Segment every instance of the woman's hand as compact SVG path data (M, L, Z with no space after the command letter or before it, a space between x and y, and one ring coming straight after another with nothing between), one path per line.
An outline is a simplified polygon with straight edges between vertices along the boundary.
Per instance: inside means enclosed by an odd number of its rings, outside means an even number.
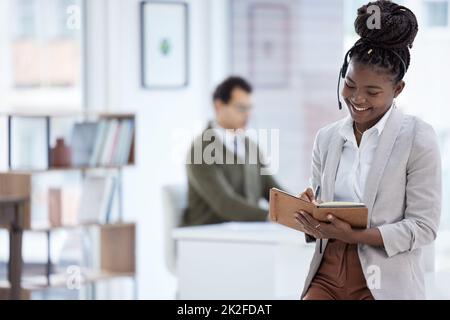
M318 203L315 198L315 196L313 190L310 188L308 188L298 196L301 199L306 201L311 202L317 205Z
M328 214L327 218L329 222L328 223L320 222L312 217L310 214L304 211L299 211L301 212L296 213L296 219L306 233L318 239L337 239L347 243L355 243L354 239L354 235L355 231L351 227L351 225L344 221L337 218L330 214Z

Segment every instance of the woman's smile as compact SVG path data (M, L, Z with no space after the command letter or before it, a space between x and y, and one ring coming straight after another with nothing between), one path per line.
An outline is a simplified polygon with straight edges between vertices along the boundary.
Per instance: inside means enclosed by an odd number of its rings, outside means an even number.
M366 111L370 109L370 107L358 107L353 104L351 104L354 109L359 112L361 112Z
M363 116L371 112L373 108L367 105L356 105L351 102L348 99L347 103L352 114L354 115Z

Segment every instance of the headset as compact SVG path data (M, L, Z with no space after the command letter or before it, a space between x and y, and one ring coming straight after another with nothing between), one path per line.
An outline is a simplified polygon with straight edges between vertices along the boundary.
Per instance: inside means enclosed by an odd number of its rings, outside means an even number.
M340 84L341 78L344 79L347 72L348 66L349 64L348 57L351 53L351 52L355 47L357 45L355 45L347 51L346 55L345 53L344 61L341 67L338 78L337 91L338 106L340 111L342 108L342 104L340 100Z
M349 59L348 59L354 48L363 43L363 41L357 41L354 46L349 49L346 53L344 59L344 61L339 72L337 87L337 92L338 106L340 111L342 108L342 104L340 100L340 83L341 79L345 78L347 71L349 63ZM386 48L386 50L388 50L398 57L401 62L401 63L403 70L403 77L405 73L406 75L407 68L406 64L404 60L398 53L391 49ZM369 41L365 40L366 43L370 43ZM376 44L372 46L376 47Z

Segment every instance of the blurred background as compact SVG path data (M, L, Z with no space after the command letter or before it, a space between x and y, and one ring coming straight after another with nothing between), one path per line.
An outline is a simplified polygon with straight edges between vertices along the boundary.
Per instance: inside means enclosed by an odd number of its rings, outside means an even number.
M109 298L132 299L216 298L238 297L242 287L223 288L223 284L212 284L199 294L192 277L199 277L206 272L195 266L203 264L206 253L184 269L172 269L174 246L169 214L179 203L169 203L165 194L166 186L182 186L186 184L185 159L190 143L214 115L211 94L217 84L231 74L243 76L254 85L254 108L249 128L279 130L279 169L275 176L287 190L295 194L301 192L308 184L312 145L315 134L320 127L348 115L346 110L338 111L336 93L338 72L345 53L356 40L353 23L357 8L367 2L358 0L198 0L175 1L102 0L0 0L0 110L1 114L0 163L2 172L11 172L12 164L7 161L11 143L27 145L18 153L27 158L25 163L39 166L37 159L48 152L45 145L46 123L23 123L25 133L8 132L8 119L17 114L34 114L52 119L52 147L57 136L70 138L66 117L74 119L89 114L132 114L134 126L134 158L119 169L120 199L114 205L122 220L134 222L133 241L124 250L133 250L130 257L112 242L108 243L113 256L126 260L135 258L135 264L121 277L99 280L76 290L68 288L67 281L57 289L45 283L31 294L31 298ZM450 291L443 289L450 281L450 189L450 94L448 78L450 71L450 4L448 0L405 0L397 2L412 8L419 20L419 32L411 52L411 67L405 78L406 88L397 101L398 107L431 123L438 134L442 154L443 172L443 205L441 225L437 240L427 256L431 297L450 298ZM50 255L52 265L79 265L78 259L98 260L95 228L24 232L23 245L24 272L46 275ZM32 169L32 219L45 219L49 199L47 191L53 187L68 193L68 203L81 192L76 190L87 173L83 170L43 172ZM160 43L162 55L173 49L178 56L164 73L152 51L152 33L175 33L176 44ZM282 292L288 281L283 278L266 291L279 290L279 295L258 295L258 288L241 297L298 298L301 290ZM8 230L0 230L1 275L6 278L9 253ZM293 246L288 249L299 253L299 264L308 269L310 249L296 251ZM239 239L247 243L246 230L253 235L254 230L231 226ZM156 3L171 4L176 10L151 11ZM268 259L254 262L261 267L278 259L274 251ZM229 265L216 266L234 272L234 261L228 259ZM274 267L265 271L269 278L281 270ZM178 241L191 238L190 234L178 234ZM226 253L229 249L220 246L211 251Z

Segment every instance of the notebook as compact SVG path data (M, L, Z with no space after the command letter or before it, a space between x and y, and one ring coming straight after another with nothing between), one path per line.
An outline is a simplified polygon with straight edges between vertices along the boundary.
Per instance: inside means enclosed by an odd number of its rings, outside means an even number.
M270 202L269 215L271 220L297 230L304 232L295 218L295 212L302 210L309 213L317 220L323 222L328 222L327 218L326 218L329 213L342 220L348 222L353 228L366 228L368 220L368 209L363 203L345 202L326 202L317 205L299 198L284 191L275 188L271 188L270 193Z

